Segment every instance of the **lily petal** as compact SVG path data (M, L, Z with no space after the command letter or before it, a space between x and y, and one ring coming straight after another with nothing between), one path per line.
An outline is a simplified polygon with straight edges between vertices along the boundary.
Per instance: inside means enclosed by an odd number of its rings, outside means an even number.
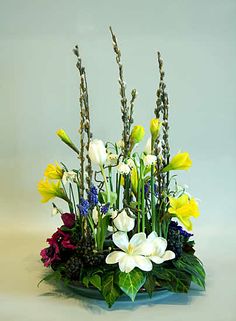
M107 256L105 261L106 261L107 264L114 264L119 262L121 258L125 255L125 253L120 251L114 251L112 252Z
M134 261L135 261L135 265L140 269L144 271L151 271L152 269L152 264L149 258L139 255L137 255L133 257Z
M149 256L148 258L152 261L157 264L160 264L164 262L165 260L161 257L153 255L154 256Z
M128 248L129 240L127 234L128 233L120 232L121 231L114 233L112 237L114 244L121 249L126 252Z
M143 232L139 232L141 233L138 233L134 235L133 236L130 240L130 243L134 246L136 247L140 245L141 244L146 241L146 234Z
M135 267L136 266L135 262L134 257L127 254L126 254L120 259L119 263L119 267L122 273L123 272L128 273L132 271Z
M163 256L161 257L165 260L163 261L171 260L175 258L175 253L173 251L167 250Z
M155 252L158 256L162 257L164 254L167 247L167 243L166 239L165 239L161 237L157 237L153 242L155 247Z

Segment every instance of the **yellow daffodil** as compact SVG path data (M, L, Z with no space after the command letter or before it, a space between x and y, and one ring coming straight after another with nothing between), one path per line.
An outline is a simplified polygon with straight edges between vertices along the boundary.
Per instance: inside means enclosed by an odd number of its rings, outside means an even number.
M188 230L192 230L192 222L190 221L190 217L192 216L196 218L200 215L198 204L194 198L189 198L188 194L184 194L178 198L169 197L170 205L168 212L173 215L177 217L183 224L187 229Z
M181 153L179 153L172 158L170 162L162 171L162 172L166 172L172 170L185 170L189 169L192 165L192 161L190 158L190 157L189 153L185 152Z
M59 138L67 145L72 149L78 154L80 154L80 151L78 149L71 140L69 136L67 134L63 129L58 129L56 133Z
M64 172L64 170L60 167L58 163L56 162L55 166L54 164L48 164L48 165L44 173L45 177L49 178L50 179L62 179Z
M68 201L67 197L64 192L62 188L60 186L60 181L59 181L55 183L52 181L47 180L49 179L42 179L38 184L38 190L42 197L42 202L45 203L54 198L57 197L61 198L67 201Z
M134 146L140 142L143 138L145 134L145 131L143 127L144 126L136 125L132 130L130 137L130 144L131 142L130 150L132 150Z
M154 142L157 138L159 134L161 126L161 123L159 119L155 118L153 118L150 123L150 130L152 137L152 139Z

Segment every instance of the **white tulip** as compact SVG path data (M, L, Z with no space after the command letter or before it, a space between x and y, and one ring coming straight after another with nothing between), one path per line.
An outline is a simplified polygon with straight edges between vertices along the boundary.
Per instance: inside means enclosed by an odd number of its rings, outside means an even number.
M119 231L128 232L132 230L133 230L135 223L135 219L128 216L126 210L123 210L122 212L117 215L117 216L113 221L115 226Z
M127 233L121 232L115 232L112 237L115 245L123 251L114 251L109 254L106 258L106 264L114 264L119 263L119 269L123 272L129 273L131 271L136 267L144 271L152 271L152 263L150 259L144 256L150 253L150 242L146 242L146 237L145 233L138 233L133 236L129 242L128 238Z
M130 173L130 167L126 164L123 162L122 162L118 164L117 169L118 172L123 175L126 175Z
M146 166L148 166L152 165L156 162L157 158L155 155L150 155L149 153L147 156L146 154L143 158L144 164Z
M96 140L91 141L89 145L89 156L92 162L100 166L102 166L105 162L107 158L107 155L105 146L102 140L100 140L94 139Z
M175 258L175 253L169 250L166 251L167 246L167 242L165 238L159 237L158 236L156 232L152 232L148 237L147 239L147 243L148 241L152 247L151 253L148 257L150 260L157 264L160 264L164 262L165 261L170 260Z
M151 154L151 137L149 137L146 144L144 151L146 154Z
M120 157L116 154L112 154L112 153L107 156L107 161L108 165L113 166L117 165L118 161L118 157Z

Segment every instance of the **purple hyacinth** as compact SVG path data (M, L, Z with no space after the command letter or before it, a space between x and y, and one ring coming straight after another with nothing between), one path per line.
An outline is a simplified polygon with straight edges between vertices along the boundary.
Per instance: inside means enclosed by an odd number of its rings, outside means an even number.
M81 197L80 200L80 204L77 205L79 209L81 215L83 216L87 216L88 214L88 212L90 205L88 201Z
M102 214L106 214L108 212L110 205L110 203L108 203L104 205L101 207L101 212Z
M188 231L183 230L183 229L180 225L179 226L177 222L173 221L171 221L169 227L172 229L177 231L177 229L180 233L182 235L187 238L191 237L192 236L194 235L191 233L186 232Z
M94 207L95 206L98 204L98 192L95 186L93 186L95 185L91 186L90 191L88 193L88 200L90 204L90 206Z
M150 196L151 189L151 185L149 180L144 186L144 191L146 199L147 198ZM156 197L158 197L158 191L157 184L154 184L154 192Z

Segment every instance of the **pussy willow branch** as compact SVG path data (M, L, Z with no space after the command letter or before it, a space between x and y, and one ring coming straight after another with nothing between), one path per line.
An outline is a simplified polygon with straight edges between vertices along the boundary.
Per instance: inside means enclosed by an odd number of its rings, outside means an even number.
M80 75L80 113L81 117L80 126L80 133L81 153L80 157L81 169L81 194L83 197L85 188L84 184L85 170L87 173L86 179L88 190L91 186L92 174L93 174L92 169L91 161L88 153L90 141L92 137L90 126L90 120L89 103L88 92L87 79L85 69L82 65L82 61L79 52L78 46L75 46L73 51L77 58L76 66L79 71ZM84 157L85 152L84 150L86 147L86 153L87 165L85 168L85 155ZM86 144L84 141L84 132L86 135Z
M116 61L118 65L119 71L119 82L120 86L121 106L122 117L123 127L122 138L124 142L124 146L123 150L124 158L127 158L128 156L130 142L129 141L130 135L130 131L129 118L130 112L129 107L127 103L126 92L126 87L125 82L123 76L123 66L121 62L121 52L118 46L117 39L113 32L111 27L110 26L111 37L112 35L113 48L116 55Z

